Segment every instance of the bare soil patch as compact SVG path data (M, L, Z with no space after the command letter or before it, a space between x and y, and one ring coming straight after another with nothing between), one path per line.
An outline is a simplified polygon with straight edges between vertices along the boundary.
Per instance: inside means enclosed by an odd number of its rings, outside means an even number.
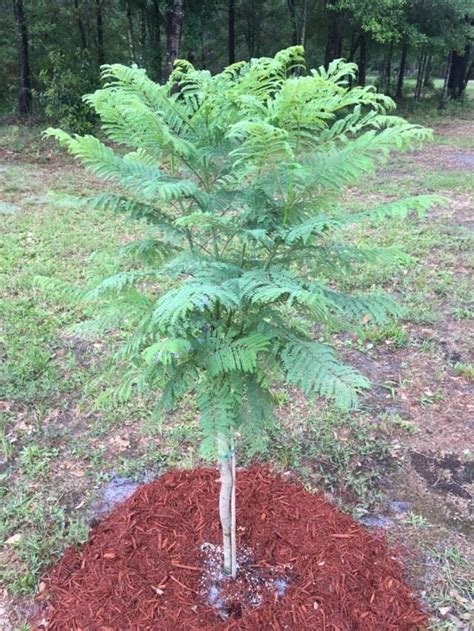
M421 150L413 152L412 157L416 165L420 166L426 169L438 170L442 169L447 170L472 170L474 167L474 151L467 148L460 148L447 145L428 145Z
M471 495L463 485L470 484L474 481L474 463L470 463L462 462L459 457L454 454L446 454L440 458L428 452L426 454L414 451L411 454L411 463L414 468L428 483L430 487L441 492L448 492L466 499L471 499Z

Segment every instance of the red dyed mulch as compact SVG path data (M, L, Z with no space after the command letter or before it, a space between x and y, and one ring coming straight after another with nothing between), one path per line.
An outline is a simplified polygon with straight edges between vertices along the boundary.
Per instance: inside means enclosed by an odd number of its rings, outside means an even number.
M402 570L381 536L371 533L327 502L323 496L308 493L300 485L286 481L262 467L254 466L248 470L238 472L238 519L240 546L252 551L254 571L286 571L288 586L283 597L268 588L260 605L255 608L246 598L231 608L226 621L207 603L202 591L204 559L201 546L204 542L221 543L217 509L218 477L216 470L171 471L152 483L144 485L93 529L89 541L79 548L70 548L44 579L46 587L39 597L43 610L43 624L37 622L35 628L53 631L167 631L248 630L408 631L426 628L426 616L402 579Z

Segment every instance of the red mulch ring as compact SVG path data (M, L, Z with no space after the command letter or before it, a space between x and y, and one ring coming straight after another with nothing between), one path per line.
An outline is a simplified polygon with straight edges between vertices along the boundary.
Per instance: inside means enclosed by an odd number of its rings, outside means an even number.
M219 482L216 470L171 471L154 482L144 485L93 528L88 542L82 546L69 548L44 579L44 588L39 596L43 618L34 628L52 631L173 631L242 630L413 631L427 628L426 615L403 580L401 567L381 535L372 533L332 506L323 496L308 493L298 484L286 480L265 468L255 466L238 472L238 534L243 555L239 580L233 584L227 579L212 586L212 556L220 542L217 502Z

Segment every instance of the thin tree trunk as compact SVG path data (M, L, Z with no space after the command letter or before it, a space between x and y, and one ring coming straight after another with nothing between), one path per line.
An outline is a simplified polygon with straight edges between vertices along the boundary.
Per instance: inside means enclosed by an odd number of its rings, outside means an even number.
M147 67L146 60L147 62L147 30L146 26L147 22L146 15L146 10L142 7L140 11L140 22L139 39L140 51L141 63L143 67Z
M390 86L391 68L391 63L393 47L393 42L390 42L389 48L384 57L383 65L380 80L380 91L387 94L389 93Z
M299 40L300 45L305 46L306 38L307 18L308 0L303 0L303 5L301 23L300 33Z
M341 57L342 53L342 26L343 14L339 12L330 12L326 47L325 54L325 60L324 64L327 69L330 62Z
M418 101L421 99L423 83L423 79L426 65L427 57L427 53L423 52L420 58L418 72L416 85L415 92L415 100Z
M417 80L416 81L414 96L415 100L418 100L418 95L420 80L421 72L423 61L424 54L422 52L419 57L418 64Z
M151 77L155 80L161 82L162 78L162 61L161 38L161 26L162 20L158 0L153 0L150 9L151 15L151 19L149 22L151 46Z
M235 63L235 0L228 0L228 61L229 65Z
M224 560L223 564L225 573L235 578L237 572L236 557L236 539L235 492L235 453L233 447L233 443L229 441L226 436L219 435L217 439L220 476L219 512L223 538L223 554Z
M298 29L296 15L295 0L287 0L288 9L290 16L290 20L292 28L292 33L291 42L293 46L297 46L299 42L298 33Z
M96 19L97 41L97 55L98 63L99 67L105 64L105 54L104 37L103 14L103 0L96 0Z
M407 42L404 42L402 46L399 71L397 84L396 95L397 98L402 98L403 94L403 89L405 73L407 56L408 46Z
M126 5L127 30L127 34L129 53L131 61L134 63L136 62L136 58L134 42L134 37L133 18L131 5L129 0L126 0L125 7Z
M362 34L360 32L356 37L354 32L353 30L351 37L350 49L349 52L348 61L352 62L359 46L361 39Z
M249 10L246 11L246 23L244 32L244 36L247 44L249 56L252 58L259 56L260 52L261 36L262 24L264 17L262 13L262 4L254 2L250 4Z
M24 11L23 0L14 0L13 5L15 18L17 26L19 38L19 76L20 82L18 97L19 114L25 115L30 114L32 110L32 100L31 77L29 54L29 41L27 24Z
M236 526L236 461L235 442L232 438L231 443L232 457L231 455L232 478L231 510L231 537L232 547L231 551L232 573L233 578L235 578L237 571L237 546L236 535L237 531Z
M352 62L359 46L361 34L360 33L356 35L355 29L352 29L349 49L349 53L347 61ZM353 77L351 75L349 78L349 87L352 88L354 81Z
M386 76L386 93L390 95L391 79L391 69L393 50L393 41L391 41L390 44L387 61Z
M367 37L365 33L361 31L360 40L360 46L358 70L358 82L360 86L365 86L366 82L367 55Z
M184 20L183 0L174 0L172 7L172 9L167 12L167 51L165 69L165 75L168 79L173 69L173 65L179 54L180 47L181 33Z
M452 53L451 50L448 54L445 72L442 92L438 108L443 110L446 106L448 99L448 88L451 70L452 62Z
M307 22L308 0L303 0L300 14L298 17L296 10L296 4L295 0L287 0L287 4L289 13L292 30L291 43L294 46L298 45L305 46L306 36ZM295 75L300 76L300 70L298 68Z
M431 76L432 66L432 56L433 55L429 54L426 61L424 74L423 81L423 87L428 87Z
M79 32L81 49L84 50L88 47L87 46L86 31L81 16L80 11L79 0L75 0L74 5L75 3L75 10L78 30Z

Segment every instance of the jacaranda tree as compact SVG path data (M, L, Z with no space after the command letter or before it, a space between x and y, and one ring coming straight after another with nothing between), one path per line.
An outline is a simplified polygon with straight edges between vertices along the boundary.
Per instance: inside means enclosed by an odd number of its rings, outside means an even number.
M272 386L280 380L298 387L308 395L324 395L345 409L356 403L358 391L369 382L351 367L342 364L331 346L313 339L315 326L343 326L363 318L379 324L398 313L395 302L381 293L353 295L337 289L341 279L361 262L397 260L389 249L366 249L349 244L350 226L424 210L435 200L427 195L393 202L354 214L337 203L343 188L371 172L393 149L402 150L430 136L428 131L389 114L394 102L370 88L347 87L357 66L338 60L325 69L306 71L302 47L292 47L266 58L237 63L214 76L180 59L166 85L157 85L140 69L114 65L103 67L104 88L85 98L102 121L102 131L113 147L92 136L72 136L60 130L49 130L82 164L110 185L92 203L149 222L150 237L125 247L128 257L121 270L84 295L103 309L96 322L104 329L125 326L130 333L119 357L128 366L120 392L126 398L135 390L159 393L162 408L169 411L184 394L194 396L201 415L203 455L218 457L221 476L220 513L223 531L224 571L236 576L235 483L235 436L257 450L273 421Z

